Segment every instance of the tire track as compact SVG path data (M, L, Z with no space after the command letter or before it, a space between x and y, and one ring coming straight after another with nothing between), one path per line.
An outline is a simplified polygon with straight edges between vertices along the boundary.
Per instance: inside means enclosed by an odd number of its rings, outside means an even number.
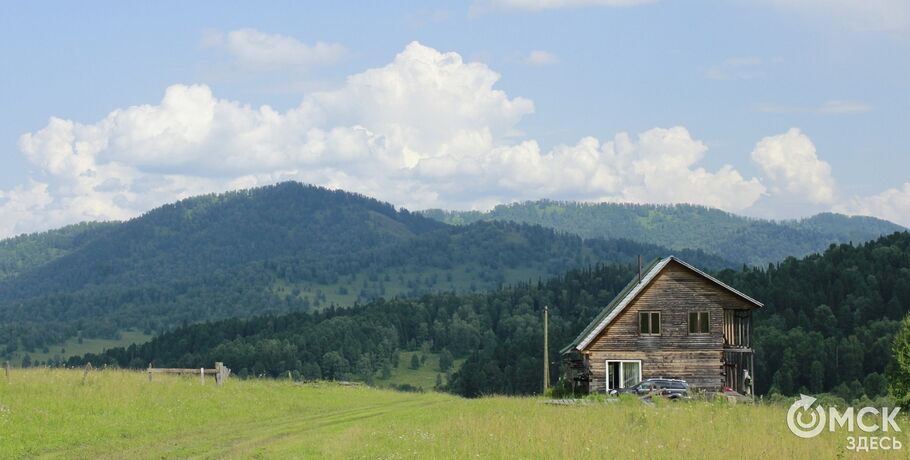
M400 410L405 411L417 409L425 409L442 403L442 401L405 400L398 402L382 405L378 411L372 412L364 410L354 414L347 414L341 417L333 417L329 420L322 420L315 424L302 426L298 424L294 426L286 426L287 429L277 433L273 431L267 434L239 442L217 452L210 452L194 458L204 458L215 457L220 458L239 455L266 444L272 444L295 435L302 434L351 422L373 418L385 415L393 410Z

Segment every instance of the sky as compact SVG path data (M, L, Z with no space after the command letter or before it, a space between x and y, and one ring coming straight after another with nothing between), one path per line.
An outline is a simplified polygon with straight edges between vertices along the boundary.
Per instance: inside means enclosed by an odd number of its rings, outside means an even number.
M279 2L258 5L230 2L0 2L0 238L86 221L129 219L160 205L192 196L294 180L366 194L411 209L488 209L501 203L545 198L594 202L695 203L750 216L778 219L805 217L823 211L875 216L910 226L910 2L899 0L480 0L461 2Z

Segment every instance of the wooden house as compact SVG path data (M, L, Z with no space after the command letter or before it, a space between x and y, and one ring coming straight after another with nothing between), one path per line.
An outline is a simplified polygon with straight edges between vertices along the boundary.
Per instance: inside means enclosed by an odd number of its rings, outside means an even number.
M626 286L562 352L567 372L566 378L590 392L602 392L631 386L646 378L680 378L686 380L691 387L711 391L720 391L727 386L743 394L752 394L754 386L754 364L752 342L752 311L762 304L680 259L672 256L654 261Z

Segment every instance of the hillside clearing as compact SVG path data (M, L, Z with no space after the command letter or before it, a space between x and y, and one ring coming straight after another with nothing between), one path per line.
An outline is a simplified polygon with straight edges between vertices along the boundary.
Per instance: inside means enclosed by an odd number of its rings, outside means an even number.
M778 407L695 403L646 406L635 401L572 407L546 405L538 398L495 397L470 400L437 393L403 393L360 387L345 387L330 383L304 384L267 380L230 380L226 386L201 385L196 378L163 377L148 382L143 372L105 371L91 373L83 386L81 371L34 369L14 371L9 380L0 377L0 458L33 457L65 458L254 457L412 458L518 457L525 458L636 457L677 458L683 453L702 458L834 458L844 450L844 436L827 434L807 441L788 433L784 409ZM906 448L910 442L907 429L897 435ZM870 458L886 457L889 452L872 452Z
M399 366L392 369L390 377L387 380L377 376L375 383L379 386L400 385L409 385L417 389L426 390L431 390L435 388L437 375L441 376L443 383L447 380L446 373L440 370L438 353L405 352L401 352L399 356ZM426 355L426 360L416 369L410 368L409 363L414 355ZM457 359L453 362L452 371L457 370L465 360L463 359Z
M47 352L40 351L30 352L21 350L11 353L9 359L15 366L19 364L27 354L32 362L64 361L71 356L82 356L88 353L101 353L106 350L117 347L127 347L132 344L144 343L154 337L141 331L131 330L126 330L119 333L120 339L86 338L81 341L77 338L73 337L60 344L50 345Z

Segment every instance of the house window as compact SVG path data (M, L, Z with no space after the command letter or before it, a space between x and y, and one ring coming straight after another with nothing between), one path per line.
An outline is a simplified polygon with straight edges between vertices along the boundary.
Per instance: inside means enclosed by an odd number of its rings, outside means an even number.
M638 384L641 380L641 360L606 360L606 366L607 370L606 391L630 387Z
M690 312L689 315L688 326L689 334L707 334L710 332L709 327L709 312Z
M640 334L643 335L660 335L661 320L660 319L660 312L639 312Z

